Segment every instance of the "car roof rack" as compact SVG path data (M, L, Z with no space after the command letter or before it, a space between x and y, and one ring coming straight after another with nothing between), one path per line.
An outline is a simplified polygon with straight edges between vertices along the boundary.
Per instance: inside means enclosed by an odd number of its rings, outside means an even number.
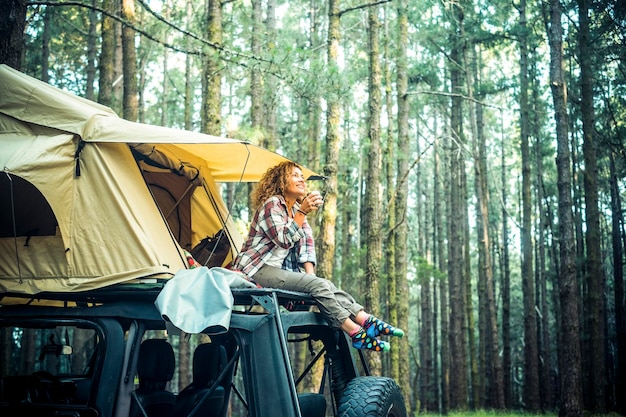
M51 304L58 306L70 307L116 303L121 301L154 302L163 287L163 283L155 283L151 284L117 284L113 286L81 292L44 292L36 294L4 293L0 294L0 304L5 305L9 304L13 305L18 304L42 305ZM271 296L275 294L279 305L283 306L290 310L304 309L316 304L313 297L305 293L268 288L231 288L234 300L234 305L247 305L254 303L255 297ZM5 300L11 299L10 304Z

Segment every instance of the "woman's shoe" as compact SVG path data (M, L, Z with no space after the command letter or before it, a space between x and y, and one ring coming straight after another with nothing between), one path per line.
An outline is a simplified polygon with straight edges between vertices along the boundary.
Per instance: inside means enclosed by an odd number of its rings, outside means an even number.
M353 347L357 349L365 349L382 352L383 351L389 351L391 347L390 343L380 340L375 337L371 338L362 327L357 333L351 336L352 342Z
M363 327L370 338L377 338L380 334L385 336L390 335L398 337L404 337L404 331L389 324L377 318L372 315L370 315L367 320L363 323Z

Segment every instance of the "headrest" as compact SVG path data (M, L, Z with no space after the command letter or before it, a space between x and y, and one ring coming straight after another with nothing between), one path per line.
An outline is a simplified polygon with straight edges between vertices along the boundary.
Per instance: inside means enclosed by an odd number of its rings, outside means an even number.
M194 352L193 363L193 383L196 385L207 385L211 384L216 380L227 361L225 348L221 344L213 343L205 343L197 346Z
M166 339L148 339L143 341L140 347L138 362L138 376L141 381L167 382L171 380L173 376L175 367L175 358L173 348Z

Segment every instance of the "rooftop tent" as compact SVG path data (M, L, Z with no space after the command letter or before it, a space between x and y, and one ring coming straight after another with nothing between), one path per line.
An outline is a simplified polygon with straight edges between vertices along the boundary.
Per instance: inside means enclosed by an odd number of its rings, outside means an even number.
M286 159L278 154L245 142L197 133L130 122L118 117L111 109L61 90L16 71L0 64L0 167L4 170L0 174L0 293L36 294L45 291L83 291L146 278L168 278L187 265L183 249L191 250L203 240L218 234L229 241L226 263L241 245L241 237L235 228L221 197L216 182L256 182L268 167ZM305 175L312 176L313 172L305 169Z

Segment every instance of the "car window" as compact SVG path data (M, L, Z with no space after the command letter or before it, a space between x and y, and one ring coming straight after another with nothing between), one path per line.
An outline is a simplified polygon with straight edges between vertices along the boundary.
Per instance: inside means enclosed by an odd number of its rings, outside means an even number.
M71 376L75 377L88 376L92 371L98 344L98 337L95 329L84 328L70 324L66 325L32 327L10 326L0 328L0 350L2 354L0 365L0 373L2 377L8 376L29 375L35 372L46 372L56 376Z

